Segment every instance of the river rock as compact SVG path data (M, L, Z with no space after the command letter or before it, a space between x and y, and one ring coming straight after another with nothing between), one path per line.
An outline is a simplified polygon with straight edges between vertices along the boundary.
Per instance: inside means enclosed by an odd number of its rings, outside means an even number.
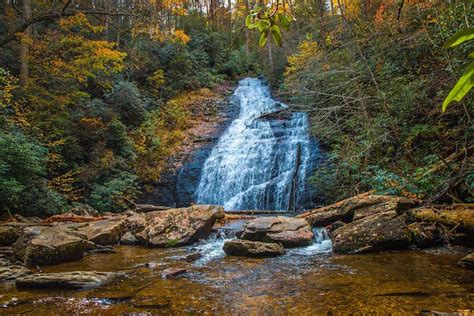
M268 243L255 241L241 240L233 240L225 242L223 249L226 254L235 256L256 257L272 257L286 254L284 248L281 244L275 243Z
M127 219L130 230L137 239L141 245L152 247L169 247L186 245L198 240L208 237L216 220L224 217L224 211L222 207L210 205L195 205L187 208L175 209L145 213L138 213L132 216Z
M10 246L16 241L19 236L20 232L17 228L9 225L2 225L4 226L0 226L0 246Z
M22 266L18 265L11 265L9 266L4 266L0 267L0 282L3 281L9 281L17 279L17 278L25 276L32 273L30 270Z
M381 213L368 216L358 221L350 223L339 228L332 232L333 242L333 250L337 253L359 253L402 248L408 246L410 241L410 233L405 221L405 216L398 214L395 210Z
M182 268L168 268L162 271L162 278L167 279L174 278L187 272L187 270Z
M106 285L111 283L117 279L122 273L87 271L74 271L72 272L44 273L34 274L16 279L16 286L19 288L35 288L42 289L46 288L69 289L88 289Z
M462 258L458 261L458 265L465 268L469 269L474 270L474 253L470 253Z
M306 220L292 217L277 216L275 217L262 217L252 220L247 223L243 232L240 238L245 240L280 243L285 247L297 247L311 245L314 236L311 228Z
M408 199L403 197L379 195L375 195L370 192L366 192L366 193L355 196L331 205L306 212L297 216L297 217L304 218L314 227L324 227L337 221L341 221L347 223L363 219L365 217L376 214L389 211L394 211L401 213L418 205L420 201L413 199Z
M94 247L94 244L76 236L67 233L60 229L43 226L32 226L24 229L23 232L13 246L13 250L16 258L28 265L48 265L68 261L77 260L83 258L84 252Z
M111 245L115 245L120 241L121 237L125 224L125 220L121 218L111 218L113 219L108 219L93 221L86 223L80 223L68 224L63 227L71 232L69 233L76 235L81 238L88 240L102 246Z
M138 244L138 240L131 232L127 232L121 237L120 242L120 244L125 245L136 245Z

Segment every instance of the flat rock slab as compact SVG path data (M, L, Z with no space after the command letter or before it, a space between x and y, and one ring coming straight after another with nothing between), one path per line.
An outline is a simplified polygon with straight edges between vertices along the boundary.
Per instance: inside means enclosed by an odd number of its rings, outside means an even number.
M281 244L273 243L267 243L255 241L241 240L233 240L225 242L223 249L226 254L235 256L254 257L273 257L285 254L285 249Z
M16 279L20 277L23 277L27 275L32 273L30 270L22 266L16 265L12 265L8 266L4 266L0 267L0 282L3 281L11 281Z
M333 250L337 253L360 253L403 248L408 246L410 242L411 236L403 215L399 215L395 210L372 215L358 221L347 224L337 229L332 233L333 239Z
M299 215L296 217L304 218L314 227L325 227L337 221L341 221L347 223L360 220L368 216L389 211L394 211L401 213L411 208L415 207L419 204L418 200L395 196L378 195L372 194L370 191L365 193L361 194L339 202L328 206L312 210Z
M299 218L280 216L274 217L263 217L252 220L247 223L243 232L240 238L244 240L257 241L275 243L280 243L285 247L297 247L310 245L312 243L314 235L312 230L308 223L305 219Z
M84 289L93 288L106 285L111 283L124 274L120 273L110 272L82 271L74 271L72 272L50 273L45 273L33 274L16 279L16 286L19 288L31 288L44 289L48 288L65 289Z
M137 239L139 244L150 247L171 247L187 245L209 236L213 226L217 219L225 217L223 207L210 205L195 205L187 208L175 209L145 213L138 213L129 217L127 220L130 231Z
M86 251L94 248L94 244L86 240L65 232L60 229L43 226L32 226L24 229L23 232L13 246L13 250L16 258L24 263L28 265L48 265L81 259Z
M125 224L125 219L121 218L115 218L111 219L108 219L93 221L87 223L83 223L63 224L58 227L67 232L75 235L79 237L90 241L102 246L109 245L115 245L120 241Z

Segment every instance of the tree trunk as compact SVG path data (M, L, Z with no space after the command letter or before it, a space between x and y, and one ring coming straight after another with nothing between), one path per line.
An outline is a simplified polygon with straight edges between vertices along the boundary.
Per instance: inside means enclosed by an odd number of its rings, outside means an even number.
M274 73L274 68L272 52L271 37L271 33L269 30L267 39L268 57L270 74L270 78L273 79Z
M28 82L29 78L29 61L28 63L29 55L29 49L30 49L28 41L30 40L32 34L31 30L32 26L28 26L24 32L24 37L21 41L20 48L20 72L19 77L21 86L26 86ZM32 15L31 4L31 0L24 0L23 5L23 12L25 21L30 20Z
M249 57L250 51L250 36L248 27L245 27L245 53L247 57ZM249 13L249 0L244 0L245 2L245 14L248 15Z

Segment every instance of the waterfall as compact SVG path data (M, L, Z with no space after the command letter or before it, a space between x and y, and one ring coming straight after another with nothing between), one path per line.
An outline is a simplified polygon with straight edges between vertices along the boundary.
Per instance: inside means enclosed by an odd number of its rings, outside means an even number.
M298 209L304 198L306 190L306 179L313 166L314 155L318 148L311 148L308 130L308 119L306 113L291 113L286 117L268 118L270 113L280 112L288 106L273 100L268 85L263 81L257 78L245 78L239 82L238 86L233 95L233 99L240 107L240 112L238 116L220 138L207 159L202 170L199 184L196 193L196 202L201 203L223 205L226 210L262 209L267 210L280 210L284 211Z

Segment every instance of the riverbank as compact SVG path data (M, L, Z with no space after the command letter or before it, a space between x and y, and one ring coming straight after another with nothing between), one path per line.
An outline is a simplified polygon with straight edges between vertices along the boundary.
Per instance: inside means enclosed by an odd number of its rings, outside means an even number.
M361 248L368 253L355 255L337 254L337 231L347 226L357 226L358 219L347 217L335 218L325 224L331 233L328 237L319 229L313 229L312 244L293 248L287 248L284 255L271 258L254 258L226 255L223 249L226 242L240 238L253 238L248 233L261 231L265 224L276 220L269 215L255 219L245 215L239 219L234 215L226 216L220 207L195 206L190 208L141 213L130 210L124 213L99 216L69 214L53 217L43 221L33 218L14 223L3 223L0 227L2 246L2 277L6 276L13 262L25 275L13 275L5 282L0 283L2 312L10 313L49 312L64 307L68 312L113 314L131 312L168 313L290 313L294 314L340 312L395 313L419 313L423 311L454 312L473 309L474 287L474 272L456 264L470 249L441 242L421 250L415 238L405 245L385 243L383 248L366 248L373 242L379 242L380 238L362 239L357 233L369 234L370 230L358 231L353 237L367 245ZM313 217L347 213L367 215L367 211L383 214L395 207L405 214L416 207L402 198L367 195L300 215L304 222L315 224ZM453 233L465 232L473 213L471 208L459 223L447 222L445 216L439 217L429 225L449 227ZM57 278L58 274L65 278L60 285L53 282L40 291L25 286L25 278L31 282L40 277L43 287L45 278L53 276ZM77 270L86 286L82 290L72 289L70 277ZM384 228L387 222L374 223L373 228L380 227L380 235L386 238L394 235ZM299 231L303 226L284 224L285 237L293 226ZM14 227L18 234L7 234L4 227ZM422 227L428 226L429 218L418 221ZM70 256L79 250L83 256L66 257L59 254ZM48 238L48 232L54 232L54 238Z

